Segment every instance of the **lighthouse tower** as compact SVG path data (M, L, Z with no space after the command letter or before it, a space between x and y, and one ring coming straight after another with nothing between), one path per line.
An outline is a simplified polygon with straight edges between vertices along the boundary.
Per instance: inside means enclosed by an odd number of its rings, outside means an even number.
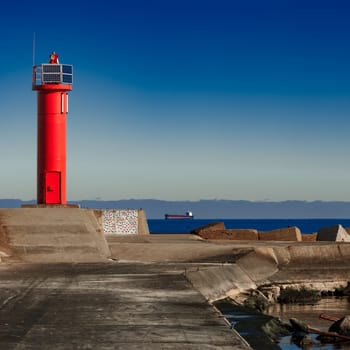
M32 90L37 92L37 204L51 204L66 205L66 116L68 112L68 91L72 91L73 73L73 69L72 65L59 64L58 56L54 51L50 56L49 63L33 66Z

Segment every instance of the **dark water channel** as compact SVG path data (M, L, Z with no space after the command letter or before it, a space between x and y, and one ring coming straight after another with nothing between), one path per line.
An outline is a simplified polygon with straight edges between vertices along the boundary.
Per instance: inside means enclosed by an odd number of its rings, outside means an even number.
M310 327L319 329L323 331L327 331L332 322L319 319L319 314L324 313L339 318L350 314L350 305L348 297L336 298L336 297L322 298L316 305L302 305L288 304L286 305L276 304L268 309L267 312L270 315L281 318L282 320L287 322L291 318L297 318L307 323ZM335 345L327 344L311 346L307 349L346 349L350 350L350 342L346 342ZM281 349L301 349L290 342L290 335L281 339L280 345ZM316 335L311 337L315 339Z
M219 303L217 306L236 330L246 339L253 349L259 350L262 349L271 349L296 350L302 348L293 343L290 333L278 339L278 343L274 344L269 343L260 328L264 322L268 322L271 316L278 317L283 321L289 323L289 318L296 318L301 320L313 328L316 328L323 331L327 331L332 322L319 319L319 314L324 313L339 318L350 314L350 303L347 297L338 298L334 297L326 297L314 305L280 304L275 304L265 311L265 314L257 314L245 308L237 306L230 306L226 303ZM322 344L316 339L318 335L310 334L309 336L314 340L315 344L302 349L314 350L318 349L327 350L341 349L342 350L350 350L350 342L344 342L336 344Z

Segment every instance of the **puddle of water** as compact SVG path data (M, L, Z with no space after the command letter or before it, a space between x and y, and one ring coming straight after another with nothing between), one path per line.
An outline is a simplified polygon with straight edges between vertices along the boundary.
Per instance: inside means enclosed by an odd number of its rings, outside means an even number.
M281 348L272 342L271 341L262 330L262 325L269 321L272 317L271 316L262 314L239 305L234 305L228 302L219 302L215 304L216 306L230 323L233 328L244 338L245 338L250 345L254 349L263 350L267 349L272 350L277 350Z
M315 304L311 305L285 304L276 304L268 308L265 312L270 315L281 318L282 320L287 321L293 317L303 320L309 325L322 330L328 330L331 322L319 319L319 314L324 313L339 318L350 314L350 306L348 298L326 297L328 298L323 298Z
M281 338L279 343L280 349L287 350L300 350L301 348L292 342L290 336L289 336ZM306 347L303 349L314 350L326 350L343 349L347 349L345 348L337 347L337 345L329 344L316 344L318 345L314 345ZM309 337L313 339L315 343L319 343L318 342L316 338L316 335L310 335Z
M268 308L265 313L278 318L288 323L290 318L296 318L302 320L311 327L319 329L323 331L327 331L332 322L320 319L319 318L319 314L324 313L339 318L340 318L346 315L350 315L350 304L348 298L343 298L330 297L326 298L322 298L320 301L313 305L282 304L276 304ZM335 344L321 344L316 339L317 335L310 335L310 337L320 344L309 346L307 349L314 350L318 349L327 350L341 349L344 350L350 350L350 342ZM279 345L281 349L286 350L299 349L301 348L291 342L291 336L281 338Z
M312 305L282 304L276 304L272 306L262 314L252 312L248 309L227 303L221 303L215 304L218 308L228 320L237 332L248 341L252 348L257 350L264 349L300 350L301 348L292 342L290 335L280 338L278 344L269 344L265 336L260 328L263 323L268 321L271 316L280 318L284 322L289 323L289 318L296 318L302 320L311 327L326 331L332 323L328 321L319 319L319 314L324 313L339 318L350 314L350 303L348 298L327 297ZM304 348L310 350L350 350L350 342L334 344L322 344L316 339L317 335L311 334L307 335L314 340L315 344Z

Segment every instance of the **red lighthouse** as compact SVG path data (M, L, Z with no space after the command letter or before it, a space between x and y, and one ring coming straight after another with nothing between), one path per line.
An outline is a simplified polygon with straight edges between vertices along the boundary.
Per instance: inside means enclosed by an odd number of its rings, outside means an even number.
M32 90L37 91L37 204L66 204L66 116L68 112L68 91L72 91L73 73L73 67L70 65L58 64L58 55L54 51L50 56L50 60L48 64L44 64L33 66L33 71Z

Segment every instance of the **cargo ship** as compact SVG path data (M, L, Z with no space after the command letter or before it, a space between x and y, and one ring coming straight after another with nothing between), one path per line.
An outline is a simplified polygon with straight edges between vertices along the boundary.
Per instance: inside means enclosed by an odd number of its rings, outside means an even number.
M193 219L194 217L191 211L189 211L184 214L165 214L165 218L166 220L173 219Z

